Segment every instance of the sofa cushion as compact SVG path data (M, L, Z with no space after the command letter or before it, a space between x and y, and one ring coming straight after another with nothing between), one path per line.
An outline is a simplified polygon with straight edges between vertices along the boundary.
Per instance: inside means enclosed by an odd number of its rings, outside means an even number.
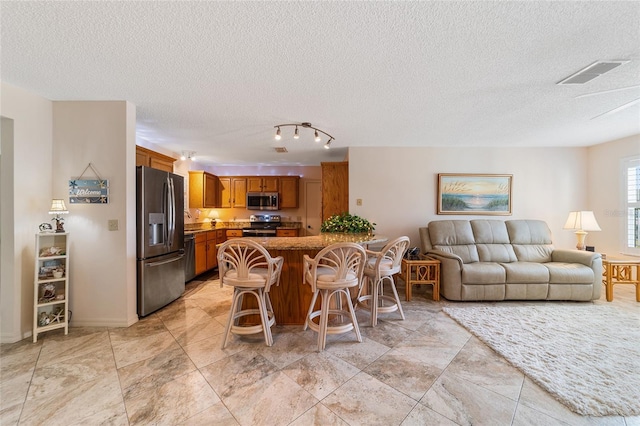
M479 261L477 250L474 239L473 233L469 221L463 220L444 220L438 221L430 222L428 226L431 243L434 249L452 253L460 257L464 263L470 263Z
M542 264L530 262L514 262L512 263L503 263L501 266L506 270L506 283L521 284L532 284L549 283L549 269Z
M485 284L504 284L506 279L506 273L504 268L500 264L492 262L474 262L476 263L465 264L462 270L462 284L476 284L480 285Z
M474 239L476 243L495 244L506 244L510 243L509 235L504 221L496 220L471 220L470 222L473 233Z
M510 220L505 222L509 236L509 241L513 244L527 244L548 245L552 244L552 237L551 232L546 222L539 220Z
M591 268L584 265L575 263L553 262L544 263L544 265L549 271L549 284L593 284L595 278L593 270Z
M465 220L443 220L430 222L428 226L432 245L448 246L457 245L467 245L475 243L473 232L469 221Z
M517 259L511 244L477 244L476 246L480 263L481 262L498 262L502 263L511 262L516 262Z
M555 248L551 245L523 245L513 244L512 247L514 251L516 257L518 261L529 262L534 262L539 263L550 262L552 259L552 253Z

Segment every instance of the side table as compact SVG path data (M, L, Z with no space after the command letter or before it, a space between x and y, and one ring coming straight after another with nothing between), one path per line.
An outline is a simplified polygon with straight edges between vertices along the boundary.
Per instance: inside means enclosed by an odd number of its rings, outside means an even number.
M613 286L616 284L626 284L635 285L636 289L636 301L640 302L640 260L625 260L603 259L603 266L604 270L603 279L603 284L605 285L606 295L606 300L610 303L613 299Z
M402 259L402 270L401 274L405 284L405 293L407 301L411 301L413 285L427 284L433 286L433 301L440 301L439 287L440 289L440 260L424 255L419 255L417 259Z

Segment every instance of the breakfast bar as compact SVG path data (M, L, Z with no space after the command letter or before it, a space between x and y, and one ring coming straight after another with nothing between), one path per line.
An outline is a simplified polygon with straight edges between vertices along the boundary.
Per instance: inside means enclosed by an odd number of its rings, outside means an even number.
M334 243L349 242L357 243L365 246L383 244L389 239L379 235L357 234L321 234L317 236L295 237L272 237L268 238L256 237L244 237L258 243L265 247L272 257L281 256L285 258L279 286L271 287L270 296L277 324L282 325L303 325L312 296L311 287L303 283L303 259L305 254L313 258L322 249Z

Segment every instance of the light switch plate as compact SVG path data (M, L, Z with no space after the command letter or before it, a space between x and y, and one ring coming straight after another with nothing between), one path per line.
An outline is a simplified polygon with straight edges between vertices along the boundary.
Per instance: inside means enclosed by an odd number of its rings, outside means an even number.
M108 230L111 231L117 231L118 229L118 220L114 219L112 220L108 220Z
M362 206L362 199L358 199L360 198L356 199L356 205L358 206Z

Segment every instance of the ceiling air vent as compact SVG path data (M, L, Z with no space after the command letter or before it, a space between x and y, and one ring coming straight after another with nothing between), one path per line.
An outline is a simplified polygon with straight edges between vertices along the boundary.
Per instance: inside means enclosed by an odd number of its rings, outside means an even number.
M274 148L277 153L286 153L289 151L285 148L287 147L276 147Z
M573 74L557 83L558 84L584 84L607 72L608 72L621 65L630 62L627 60L614 60L612 61L598 61Z

